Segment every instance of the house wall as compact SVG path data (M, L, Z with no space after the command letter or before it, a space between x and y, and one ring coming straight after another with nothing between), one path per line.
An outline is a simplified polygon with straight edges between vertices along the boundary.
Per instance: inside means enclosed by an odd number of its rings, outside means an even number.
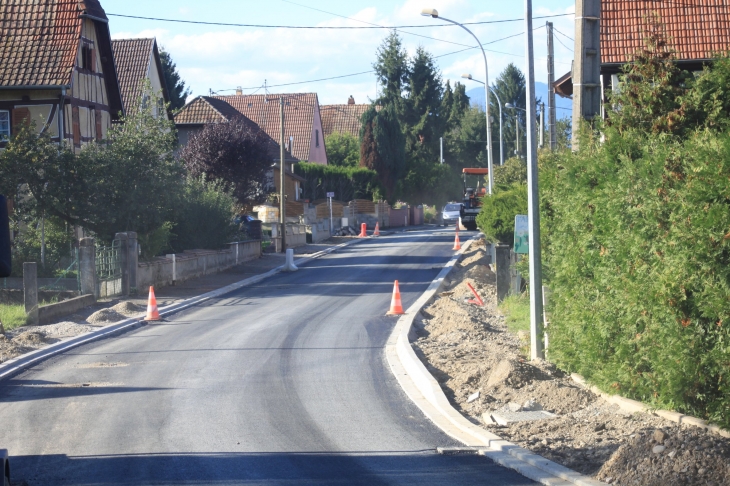
M153 93L160 98L164 99L162 88L162 74L158 69L156 60L154 54L154 48L151 52L148 67L149 65L147 76L150 81L151 88ZM159 106L155 105L153 108L153 115L156 117L161 115L167 117L168 117L167 111L163 109L161 111Z
M18 109L27 109L31 121L35 121L37 133L41 132L48 133L54 141L58 141L59 125L59 120L58 116L61 90L16 90L0 91L0 110L8 110L11 120L11 135L16 132L16 126L19 122L14 116L13 110Z
M296 179L292 177L289 173L285 173L285 194L287 198L287 201L298 201L298 196L296 193L296 188L298 183L300 184L299 187L301 187L301 183ZM273 168L273 180L276 194L280 194L280 173L278 168Z
M89 19L83 19L81 39L77 53L76 65L72 74L71 87L64 110L65 137L70 143L74 144L74 111L78 109L79 140L75 146L78 150L82 144L90 142L99 138L106 138L106 134L111 125L111 117L106 83L104 77L94 22ZM84 69L83 54L85 46L92 49L93 57L91 69ZM98 126L102 130L99 134L97 130ZM101 119L97 124L97 117Z
M323 132L319 106L317 105L314 109L312 128L310 143L309 162L327 165L327 158ZM317 145L317 138L319 142Z

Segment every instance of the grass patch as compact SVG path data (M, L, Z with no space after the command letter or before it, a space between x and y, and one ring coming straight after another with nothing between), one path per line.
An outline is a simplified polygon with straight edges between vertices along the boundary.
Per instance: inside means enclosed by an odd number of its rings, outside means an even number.
M530 332L530 305L529 294L526 292L519 295L511 295L505 298L499 306L499 309L505 317L505 322L510 332L515 333L519 331Z
M27 317L26 316L24 305L0 304L0 319L6 331L25 325Z

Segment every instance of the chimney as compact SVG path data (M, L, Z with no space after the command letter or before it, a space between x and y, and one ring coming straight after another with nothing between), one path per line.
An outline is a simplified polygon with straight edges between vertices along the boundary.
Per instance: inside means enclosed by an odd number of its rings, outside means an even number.
M243 95L242 88L243 87L239 86L236 89L236 95Z
M354 97L351 94L350 96L347 103L349 105L354 105L355 103Z

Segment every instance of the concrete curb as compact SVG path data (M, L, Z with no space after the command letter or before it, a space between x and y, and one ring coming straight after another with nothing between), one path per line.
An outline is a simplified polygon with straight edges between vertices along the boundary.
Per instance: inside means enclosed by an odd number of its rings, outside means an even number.
M386 344L385 352L390 368L404 391L431 421L450 436L468 446L480 448L480 452L502 466L510 468L528 478L543 484L552 486L576 484L582 486L596 486L605 484L555 463L503 439L471 422L452 407L439 385L414 352L408 337L416 315L437 293L456 263L475 240L471 239L462 244L462 249L452 257L418 300L406 310L405 314L400 317Z
M85 344L121 334L150 323L138 318L129 318L100 329L69 338L41 349L30 352L0 364L0 381L7 379L46 359ZM265 273L251 277L210 292L159 309L160 317L166 317L211 299L216 298L244 287L252 285L281 272L284 264ZM361 238L339 244L295 261L295 265L301 265L345 247L353 245L365 240Z
M672 411L654 409L648 405L638 401L617 395L611 395L603 392L596 387L587 383L584 377L572 372L571 377L575 382L599 396L608 402L617 405L623 410L630 413L643 412L653 414L681 425L691 425L702 429L726 438L730 438L730 431L721 428L702 419Z

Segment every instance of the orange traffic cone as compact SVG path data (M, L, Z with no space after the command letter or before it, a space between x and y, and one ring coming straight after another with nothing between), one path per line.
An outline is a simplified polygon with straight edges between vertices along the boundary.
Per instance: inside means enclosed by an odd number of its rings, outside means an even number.
M455 236L455 240L453 249L454 251L462 249L461 248L460 241L458 233L458 231L457 231Z
M145 319L147 321L156 321L161 319L158 311L156 299L154 292L153 286L150 286L149 293L149 298L148 302L147 315Z
M400 293L399 288L398 280L396 280L394 284L394 288L392 298L390 310L388 311L386 315L399 315L404 314L403 308L402 306Z
M373 235L374 236L380 236L379 227L379 222L376 222L375 229Z
M361 226L361 232L359 236L360 237L367 237L367 225L366 223L362 223Z

